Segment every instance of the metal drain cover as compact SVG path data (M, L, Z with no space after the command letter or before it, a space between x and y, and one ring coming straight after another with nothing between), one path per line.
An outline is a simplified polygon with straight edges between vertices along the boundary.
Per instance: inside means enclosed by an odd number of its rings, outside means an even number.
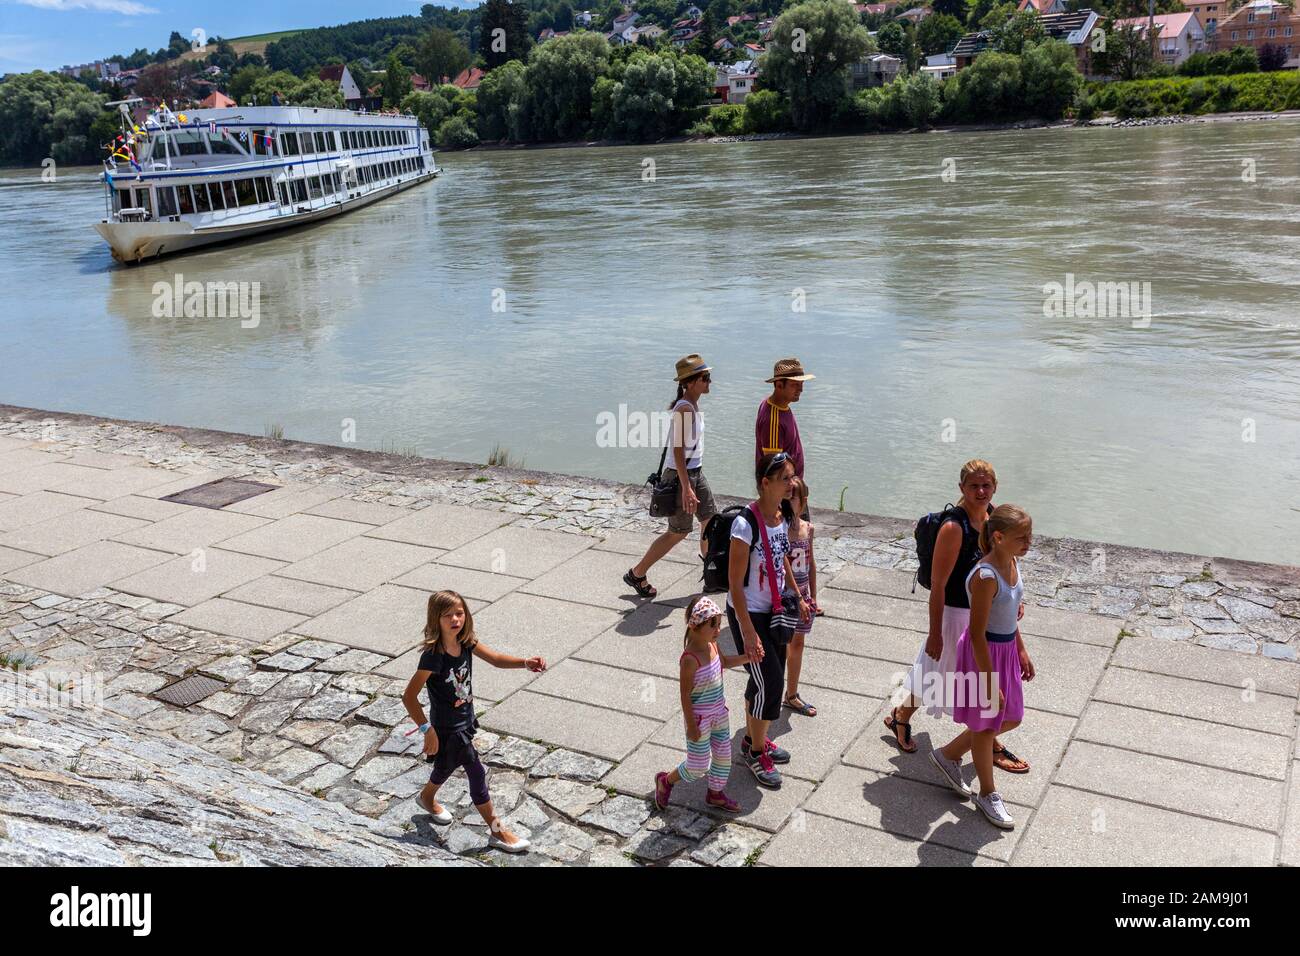
M182 707L188 707L202 700L227 686L222 682L205 676L195 675L183 679L164 688L153 695L157 699Z
M182 491L165 497L161 500L214 509L219 509L243 500L274 490L279 486L245 479L224 478Z

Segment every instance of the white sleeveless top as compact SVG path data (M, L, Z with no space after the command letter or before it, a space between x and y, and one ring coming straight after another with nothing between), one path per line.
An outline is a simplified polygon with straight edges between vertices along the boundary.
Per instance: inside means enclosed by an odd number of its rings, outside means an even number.
M966 579L966 591L969 600L971 593L971 582L976 575L988 579L995 579L998 584L998 589L991 606L986 627L988 633L1001 635L1012 634L1017 630L1019 609L1023 598L1023 577L1020 573L1017 562L1017 584L1012 588L997 570L989 564L981 561L973 567Z
M695 469L701 467L702 457L702 445L701 436L704 426L702 414L698 408L686 399L682 399L673 408L670 432L669 454L666 467L675 469L675 460L673 451L681 442L687 469ZM686 436L679 437L678 431L684 417L687 428ZM678 414L679 410L684 413L681 418Z

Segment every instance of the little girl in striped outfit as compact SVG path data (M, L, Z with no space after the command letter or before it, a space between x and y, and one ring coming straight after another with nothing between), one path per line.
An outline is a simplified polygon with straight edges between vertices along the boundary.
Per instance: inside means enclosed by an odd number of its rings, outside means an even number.
M699 596L686 608L687 628L684 651L680 660L680 686L687 741L687 758L674 771L657 773L655 780L655 803L661 810L667 808L673 786L680 781L692 782L703 776L707 779L707 804L732 813L739 812L741 806L724 792L732 761L730 726L722 679L722 668L743 665L746 661L746 655L721 655L716 643L721 628L722 612L709 597Z

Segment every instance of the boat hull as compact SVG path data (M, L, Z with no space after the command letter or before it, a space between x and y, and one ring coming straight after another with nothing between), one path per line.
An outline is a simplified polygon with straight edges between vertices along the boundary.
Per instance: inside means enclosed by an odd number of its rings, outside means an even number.
M436 169L423 175L327 206L297 214L266 220L198 227L187 221L101 222L94 224L94 228L108 243L114 259L125 264L134 264L219 243L230 242L277 230L315 223L370 204L436 177L441 170Z

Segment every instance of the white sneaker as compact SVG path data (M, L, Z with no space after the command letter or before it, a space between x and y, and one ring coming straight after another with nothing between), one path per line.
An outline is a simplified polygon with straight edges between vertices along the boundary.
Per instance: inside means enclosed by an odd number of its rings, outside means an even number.
M960 762L949 760L938 749L929 753L931 763L939 771L945 782L955 793L963 799L968 799L971 795L971 790L961 777L960 770Z
M1014 820L1008 812L999 793L995 791L985 796L976 796L975 803L984 816L994 825L1000 828L1009 830L1014 828Z
M493 848L501 850L508 853L517 854L525 853L529 848L531 844L527 839L517 837L515 843L507 843L495 834L490 834L488 844L489 848Z

